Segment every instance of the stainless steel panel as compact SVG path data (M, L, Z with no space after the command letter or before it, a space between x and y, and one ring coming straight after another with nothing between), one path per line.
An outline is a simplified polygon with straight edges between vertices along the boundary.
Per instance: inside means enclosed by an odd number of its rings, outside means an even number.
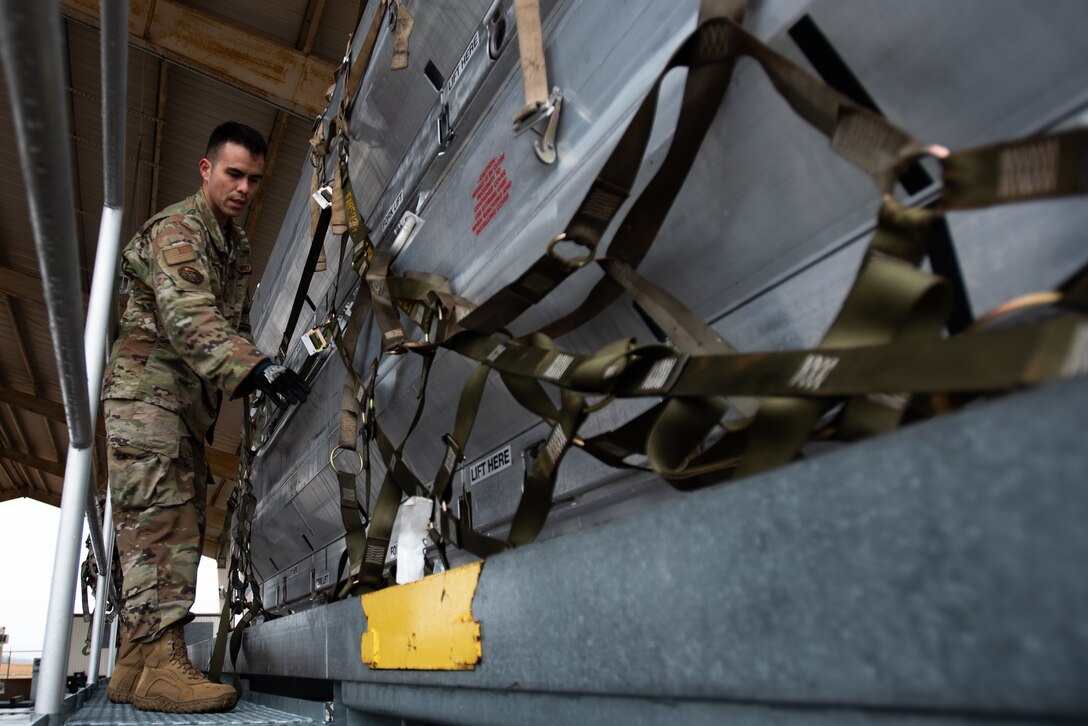
M569 1L546 5L545 35L550 80L565 93L555 166L542 165L531 150L532 133L515 137L510 120L524 100L510 45L494 63L481 48L467 58L460 78L441 97L423 79L414 54L411 82L375 65L353 116L352 179L366 180L370 224L380 238L380 221L392 207L385 245L403 208L416 210L427 222L396 260L396 270L417 269L447 275L458 293L480 302L523 272L566 223L665 61L694 25L697 3L630 0L621 4ZM795 117L755 63L743 59L698 159L642 271L712 322L723 336L745 351L816 345L838 310L873 228L879 199L871 180L831 154L826 140ZM936 0L906 4L791 0L754 4L745 23L781 52L806 64L788 29L808 13L888 115L920 138L957 148L1078 121L1088 86L1088 67L1076 52L1088 5L962 2L951 8ZM281 571L311 555L299 536L279 536L280 511L288 509L315 548L342 546L335 477L326 460L335 442L342 367L334 354L316 374L312 399L283 421L254 464L255 485L261 497L256 524ZM949 216L952 232L976 312L1025 291L1053 286L1088 259L1078 235L1088 217L1082 201L1056 201ZM472 492L477 525L496 533L506 528L520 493L523 449L542 436L541 423L522 411L493 375L466 453L466 465L509 444L516 465L484 481ZM661 480L609 470L580 452L571 452L561 471L546 538L675 495ZM439 466L462 386L474 365L453 354L440 353L433 366L424 416L404 459L426 483ZM291 208L298 225L285 230L277 247L277 270L264 294L260 340L278 342L308 237L305 173ZM418 404L420 361L411 355L383 360L376 395L379 421L398 444ZM652 337L627 300L618 301L560 343L585 352L622 336ZM640 193L668 150L684 73L678 70L664 82L656 124L633 198ZM600 275L587 267L511 327L515 334L535 329L573 307ZM510 199L485 226L476 225L474 192L484 168L497 159L510 183ZM464 55L473 33L485 26L490 5L482 3L460 14L443 47L446 74ZM586 422L587 435L616 426L652 402L616 402ZM445 153L439 155L432 126L443 101L448 102L457 135ZM310 293L324 319L337 251L328 241L330 272L316 274ZM378 334L369 323L355 355L361 369L378 351ZM417 80L425 84L418 106L400 107L396 89L404 82L417 94ZM417 33L446 15L417 15ZM372 499L384 474L375 451ZM939 181L912 198L921 204L935 196ZM349 270L341 278L341 303L354 283ZM455 479L455 495L465 486L465 471ZM297 367L302 355L297 347L288 359Z

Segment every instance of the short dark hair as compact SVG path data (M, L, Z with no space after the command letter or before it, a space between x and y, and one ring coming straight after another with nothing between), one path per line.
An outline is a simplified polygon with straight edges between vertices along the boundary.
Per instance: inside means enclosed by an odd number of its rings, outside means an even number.
M235 121L227 121L215 128L209 138L204 157L214 162L219 150L228 142L239 144L249 151L255 157L267 157L267 145L261 133L250 127Z

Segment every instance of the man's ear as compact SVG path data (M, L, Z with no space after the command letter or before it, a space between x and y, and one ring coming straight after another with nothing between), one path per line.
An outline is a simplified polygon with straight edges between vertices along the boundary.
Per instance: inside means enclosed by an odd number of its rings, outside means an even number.
M209 180L212 167L212 162L206 158L202 158L199 163L198 167L202 177L205 181Z

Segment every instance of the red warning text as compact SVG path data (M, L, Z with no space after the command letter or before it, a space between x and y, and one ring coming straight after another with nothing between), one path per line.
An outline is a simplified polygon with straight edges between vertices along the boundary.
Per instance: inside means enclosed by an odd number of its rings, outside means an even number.
M512 183L508 178L502 164L505 158L504 153L491 159L479 176L478 183L471 196L475 200L473 232L478 236L488 225L509 199L509 193Z

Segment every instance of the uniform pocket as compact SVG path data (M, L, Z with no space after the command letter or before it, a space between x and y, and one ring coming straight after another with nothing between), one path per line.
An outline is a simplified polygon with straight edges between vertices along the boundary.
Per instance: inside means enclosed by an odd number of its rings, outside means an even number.
M114 506L121 511L144 509L154 506L174 506L193 500L195 489L192 472L185 470L184 462L179 461L180 442L185 430L177 414L157 406L140 401L120 400L106 400L104 406L107 435L108 465Z

